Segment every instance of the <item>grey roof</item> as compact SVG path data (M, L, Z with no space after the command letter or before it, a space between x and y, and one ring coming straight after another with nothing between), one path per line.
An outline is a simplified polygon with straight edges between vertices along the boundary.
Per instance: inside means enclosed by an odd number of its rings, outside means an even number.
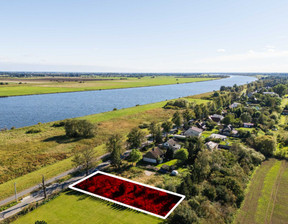
M152 159L156 159L160 156L164 155L164 152L160 149L157 147L156 147L152 149L146 153L143 157L144 157Z

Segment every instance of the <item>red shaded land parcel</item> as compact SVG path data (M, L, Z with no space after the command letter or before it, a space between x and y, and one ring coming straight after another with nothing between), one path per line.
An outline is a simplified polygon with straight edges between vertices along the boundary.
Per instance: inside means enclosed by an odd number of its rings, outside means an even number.
M76 182L71 188L75 190L80 190L81 192L90 194L94 196L98 197L118 203L128 207L136 208L136 210L140 210L146 213L165 218L169 215L184 198L184 196L176 194L172 192L168 192L161 189L157 189L134 182L108 174L99 171L80 182Z

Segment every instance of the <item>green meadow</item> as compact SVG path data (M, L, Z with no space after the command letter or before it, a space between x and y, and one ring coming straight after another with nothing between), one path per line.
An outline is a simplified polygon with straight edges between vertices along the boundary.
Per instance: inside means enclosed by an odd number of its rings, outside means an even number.
M197 82L204 81L214 80L217 78L209 78L205 77L201 78L185 78L169 76L157 76L154 78L148 77L144 77L140 79L134 78L121 79L113 77L116 80L104 80L94 81L74 82L70 81L60 82L41 80L41 78L37 81L30 81L30 79L21 79L21 83L20 85L16 78L10 79L5 80L4 78L0 79L0 82L8 82L9 84L0 86L0 96L16 96L25 95L42 94L53 93L70 92L83 91L100 90L113 89L128 88L137 87L152 86L163 85L176 84Z
M22 224L33 223L38 220L44 220L48 223L53 223L64 224L68 223L75 224L81 223L90 224L117 224L121 223L130 224L155 224L163 222L161 219L130 209L107 202L106 201L82 194L75 193L71 191L69 191L62 194L48 203L39 207L35 210L21 217L12 223L18 224Z

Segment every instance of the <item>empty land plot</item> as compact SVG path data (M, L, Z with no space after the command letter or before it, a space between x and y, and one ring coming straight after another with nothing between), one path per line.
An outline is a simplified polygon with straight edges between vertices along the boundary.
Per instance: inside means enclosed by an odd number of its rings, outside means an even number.
M288 209L287 205L288 181L288 165L285 160L279 161L281 160L271 159L269 161L265 161L257 170L252 179L246 194L245 199L242 206L239 211L235 219L235 223L277 223L285 223L287 220Z

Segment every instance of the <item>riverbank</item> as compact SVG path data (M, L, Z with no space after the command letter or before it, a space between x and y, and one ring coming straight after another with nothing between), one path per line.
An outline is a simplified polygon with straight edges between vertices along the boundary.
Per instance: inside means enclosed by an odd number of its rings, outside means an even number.
M201 78L185 78L181 77L161 76L157 76L153 77L131 78L120 79L119 77L112 79L92 81L69 81L69 79L66 81L50 81L50 82L46 79L40 79L37 81L31 81L27 78L25 82L22 77L18 83L17 79L0 79L0 82L7 83L9 85L0 85L0 97L16 96L45 94L58 93L72 92L91 91L100 90L119 89L128 88L143 87L154 86L167 85L188 83L210 81L220 79L220 78L210 78L205 77Z
M3 164L0 171L0 180L3 184L0 184L0 200L14 194L14 182L17 182L17 190L21 191L41 182L42 174L48 179L72 168L71 153L71 149L79 145L89 145L94 146L94 149L98 156L105 154L106 150L103 144L111 134L119 134L124 137L132 128L144 122L163 122L172 116L174 110L166 110L162 108L166 103L166 101L150 104L129 108L81 117L81 119L86 119L93 123L98 123L98 131L96 137L89 139L67 139L65 136L65 131L63 127L53 127L54 122L42 124L11 130L4 131L0 132L0 157ZM198 99L196 96L185 99L199 103L205 103L209 101ZM32 128L40 129L41 132L33 134L25 133Z
M255 80L253 77L239 76L232 76L228 78L210 81L157 86L153 86L137 88L118 89L102 91L86 91L69 93L49 94L0 98L1 115L0 120L0 129L5 128L9 129L13 127L17 128L34 125L40 122L44 123L89 115L111 111L115 108L120 109L132 107L136 105L142 105L169 100L192 95L195 95L220 89L223 86L233 86L234 84L241 85L246 84Z

